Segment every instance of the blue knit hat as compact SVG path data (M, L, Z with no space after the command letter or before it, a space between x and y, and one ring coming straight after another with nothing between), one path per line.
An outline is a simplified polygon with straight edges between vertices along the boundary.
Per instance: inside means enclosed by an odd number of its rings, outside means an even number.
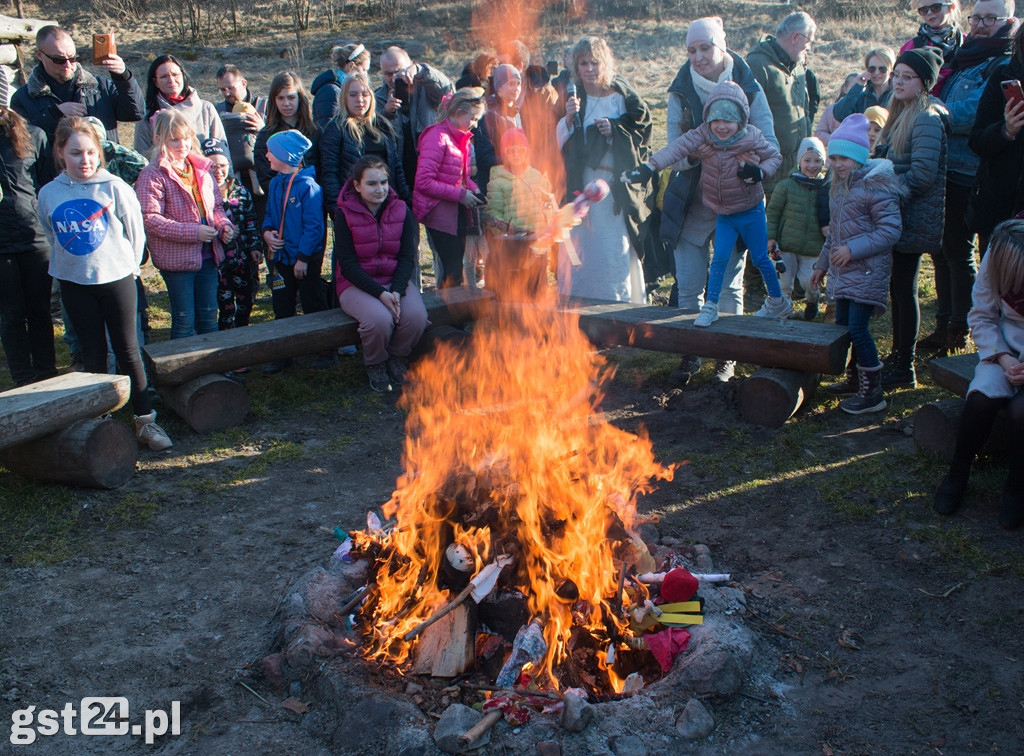
M829 157L841 156L849 158L862 165L867 162L869 155L868 118L859 112L848 116L830 136L828 144Z
M312 147L312 142L304 135L300 131L292 129L274 134L268 139L267 148L275 157L290 166L296 167L301 164L303 156Z
M225 141L214 138L207 138L202 141L201 145L201 149L204 156L209 157L213 155L220 155L230 159L230 149Z

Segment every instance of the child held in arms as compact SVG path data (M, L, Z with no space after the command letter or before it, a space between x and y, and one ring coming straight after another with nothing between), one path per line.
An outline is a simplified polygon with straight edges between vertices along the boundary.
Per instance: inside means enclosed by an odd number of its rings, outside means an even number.
M799 280L805 291L805 309L803 314L804 320L812 320L817 316L819 289L810 285L815 263L823 245L829 219L828 196L829 185L824 170L826 154L821 140L816 137L803 138L798 151L798 168L793 174L776 185L767 207L768 246L770 250L778 249L785 267L779 278L784 296L791 296L795 280Z
M737 240L742 240L764 280L769 296L756 315L764 317L785 318L792 314L792 301L782 293L774 262L769 257L764 193L760 182L780 168L782 157L757 127L748 123L749 107L745 93L735 82L726 81L717 85L705 103L702 124L680 136L646 162L623 174L622 180L628 183L638 183L652 178L662 170L692 155L702 160L701 185L704 203L717 214L714 249L708 282L706 301L694 323L697 327L707 327L718 319L718 305L726 267Z

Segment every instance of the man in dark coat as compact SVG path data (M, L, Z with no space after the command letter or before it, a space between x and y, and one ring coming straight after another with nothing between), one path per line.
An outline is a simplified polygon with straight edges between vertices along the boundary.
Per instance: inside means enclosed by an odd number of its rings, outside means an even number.
M109 55L99 64L110 73L110 78L96 77L81 66L74 41L67 31L57 26L49 25L41 28L36 35L36 57L39 63L33 70L26 85L16 91L10 106L32 124L43 129L51 143L59 121L66 116L94 116L104 124L109 142L118 143L117 125L119 121L138 122L146 115L143 91L122 58L114 53Z

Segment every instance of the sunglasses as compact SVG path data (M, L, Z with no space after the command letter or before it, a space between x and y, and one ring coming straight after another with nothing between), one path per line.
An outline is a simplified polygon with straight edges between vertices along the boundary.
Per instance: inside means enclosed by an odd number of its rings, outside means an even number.
M868 71L873 74L876 73L886 73L888 70L887 66L876 66L870 65L866 67Z
M40 51L43 55L51 60L55 65L76 64L79 60L79 56L75 55L76 56L65 57L50 55Z
M949 3L940 2L918 7L918 11L919 15L924 16L940 13L942 8L951 6L953 4Z

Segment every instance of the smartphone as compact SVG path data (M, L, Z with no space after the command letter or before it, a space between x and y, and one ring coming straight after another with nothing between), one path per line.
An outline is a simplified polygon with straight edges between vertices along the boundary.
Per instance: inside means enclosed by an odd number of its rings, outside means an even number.
M116 45L113 32L105 34L94 34L92 38L93 40L93 64L98 66L108 57L117 53Z
M1020 80L1009 80L1001 82L1002 90L1006 101L1015 104L1024 102L1024 90L1023 92Z

